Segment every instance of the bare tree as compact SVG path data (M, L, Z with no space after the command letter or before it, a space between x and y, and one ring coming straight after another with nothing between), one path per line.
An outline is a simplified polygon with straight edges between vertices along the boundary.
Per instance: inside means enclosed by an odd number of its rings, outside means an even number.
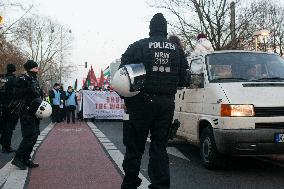
M26 60L24 56L16 46L3 40L0 46L0 55L1 59L0 60L0 74L1 74L5 73L7 64L12 64L16 65L17 71L16 73L19 74L23 72L23 66L22 66L25 62Z
M18 1L12 0L3 0L1 1L0 2L0 13L3 14L5 12L9 12L13 9L21 12L20 16L14 20L13 20L9 22L5 22L3 26L0 27L0 35L3 36L9 34L11 34L11 32L18 22L30 13L33 7L33 5L24 4ZM4 20L7 20L7 18L4 18ZM0 15L2 16L4 15Z
M69 29L47 18L43 18L36 15L30 16L32 17L22 19L17 25L17 28L13 31L14 35L14 39L13 42L21 49L23 53L28 59L32 59L39 63L40 71L38 75L40 81L43 85L57 80L61 72L63 77L68 76L68 70L73 67L62 62L67 58L72 42L72 36Z
M12 64L16 65L17 69L16 74L19 74L23 72L23 64L25 63L26 59L24 55L16 45L11 43L9 40L9 34L11 34L11 30L15 27L16 23L18 22L30 12L32 8L32 5L23 4L18 1L14 0L1 0L0 3L0 15L5 18L3 19L5 20L4 24L0 25L0 58L1 56L0 63L0 72L1 74L5 72L6 70L6 65L8 64ZM11 9L16 10L21 12L19 17L14 20L8 21L10 17L5 17L5 12L10 12Z
M281 1L275 0L276 1L262 0L255 0L252 5L253 6L258 10L256 14L255 19L251 21L249 26L247 29L248 33L252 33L255 31L259 30L266 29L270 31L270 34L269 41L266 41L266 43L261 43L259 48L265 50L263 49L267 47L265 46L270 46L276 53L276 49L280 49L280 54L282 55L283 42L284 36L284 5L279 2Z
M227 0L155 0L155 4L153 6L160 8L166 9L176 17L171 23L173 27L173 31L183 37L190 48L193 48L198 33L202 32L206 34L208 38L212 43L213 47L217 50L224 49L232 49L237 47L240 41L235 39L241 39L245 32L245 29L249 23L255 16L256 10L251 8L249 12L247 9L241 2L241 0L237 0L235 3L236 8L235 9L236 19L233 32L231 29L232 27L231 23L232 19L231 14L231 1Z

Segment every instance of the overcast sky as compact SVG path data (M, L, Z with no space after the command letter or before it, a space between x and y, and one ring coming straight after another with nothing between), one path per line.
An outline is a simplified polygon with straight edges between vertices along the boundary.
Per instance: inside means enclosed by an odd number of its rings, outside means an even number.
M29 3L32 2L35 6L33 12L40 15L47 16L55 20L64 25L69 26L75 39L74 42L74 48L71 60L74 64L81 64L83 65L86 60L95 70L96 74L100 72L100 69L106 68L111 62L120 57L123 52L127 49L128 45L141 38L147 37L149 32L149 22L151 18L157 11L149 6L146 2L146 0L23 0L21 1ZM78 73L73 76L74 78L78 77L81 83L83 75L87 73L87 70L80 66Z

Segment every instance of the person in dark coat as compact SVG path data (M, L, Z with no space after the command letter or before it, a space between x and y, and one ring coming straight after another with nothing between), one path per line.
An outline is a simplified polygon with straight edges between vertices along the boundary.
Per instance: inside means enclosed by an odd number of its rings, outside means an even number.
M50 102L52 107L52 116L51 114L52 121L53 123L58 122L58 123L61 122L60 117L60 110L61 98L61 94L59 90L60 86L58 83L55 83L52 90L50 90L49 95Z
M170 35L172 36L169 36L168 40L172 43L176 44L179 50L180 56L180 60L182 66L183 64L183 70L188 70L189 68L189 66L186 55L185 54L184 47L179 37L175 35ZM179 86L188 86L188 82L189 80L187 73L184 73L180 75Z
M4 97L5 101L3 115L2 123L1 124L3 125L2 134L0 138L0 143L2 146L2 152L4 153L8 153L15 152L15 150L11 147L11 143L13 132L15 129L19 118L16 114L11 112L11 104L13 100L14 96L14 91L17 83L17 79L14 73L16 70L16 66L13 64L8 64L7 67L7 75L6 73L5 77L7 80L7 82L4 87L5 87L5 93Z
M185 83L181 81L186 73L186 66L180 59L180 54L179 49L176 44L170 42L167 38L167 22L162 13L156 13L150 21L150 29L149 38L142 39L130 45L121 58L121 63L120 68L128 64L138 64L143 63L146 70L146 78L144 86L136 96L128 98L124 98L127 114L129 114L129 120L124 120L123 127L123 142L126 147L126 151L123 162L123 168L125 175L121 187L123 189L132 189L140 187L141 179L138 177L140 169L141 159L145 149L145 145L149 132L151 135L149 154L148 174L151 182L149 188L161 188L166 189L170 188L169 160L167 154L166 147L168 140L168 133L173 117L175 104L174 103L175 96L179 83Z
M16 154L12 162L12 164L18 167L19 169L24 170L28 167L32 168L40 166L35 163L31 160L31 153L35 144L40 133L39 127L40 123L40 119L39 119L34 115L38 107L36 102L39 98L40 102L43 97L43 93L39 85L37 78L38 68L38 64L32 60L28 60L24 65L24 67L27 73L19 77L18 80L16 90L16 98L21 100L21 105L18 111L20 119L22 136L23 138L16 152Z
M66 112L67 114L65 102L66 98L66 92L64 90L63 86L61 85L59 89L60 93L60 99L61 97L60 106L60 119L61 123L63 121L65 121L66 117Z

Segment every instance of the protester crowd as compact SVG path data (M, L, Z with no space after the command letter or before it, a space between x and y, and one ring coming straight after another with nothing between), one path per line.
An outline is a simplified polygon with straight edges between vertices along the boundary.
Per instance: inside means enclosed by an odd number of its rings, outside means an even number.
M76 93L72 86L68 86L68 90L64 92L63 86L58 83L55 83L52 90L51 89L49 93L48 100L52 107L52 114L51 119L52 117L52 122L55 123L55 122L59 123L66 120L67 120L68 125L70 122L70 116L72 119L72 123L75 123L75 114L76 108L78 104L77 97Z

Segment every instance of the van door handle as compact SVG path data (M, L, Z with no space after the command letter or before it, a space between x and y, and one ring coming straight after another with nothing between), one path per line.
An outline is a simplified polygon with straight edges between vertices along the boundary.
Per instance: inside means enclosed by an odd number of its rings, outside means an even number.
M185 91L183 91L182 101L183 100L184 100Z

